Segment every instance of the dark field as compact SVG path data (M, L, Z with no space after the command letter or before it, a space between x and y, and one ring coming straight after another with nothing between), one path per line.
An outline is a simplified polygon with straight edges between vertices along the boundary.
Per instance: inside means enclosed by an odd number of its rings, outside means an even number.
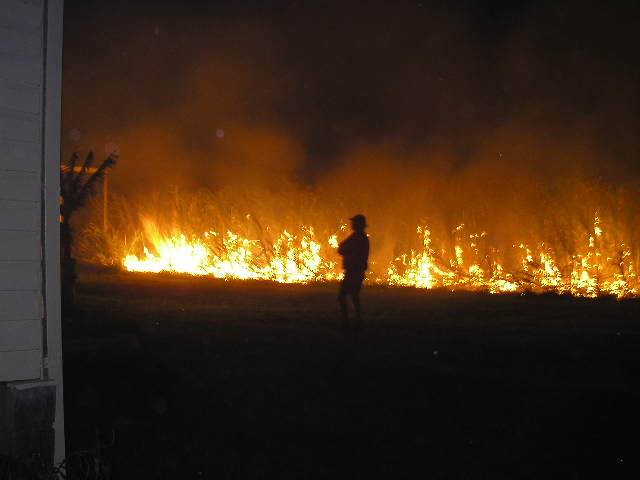
M100 456L111 466L113 478L374 478L636 478L640 434L638 377L640 356L639 302L602 299L597 301L551 296L500 296L364 287L365 318L373 323L357 334L340 330L335 299L337 285L288 286L261 282L226 282L207 279L85 271L81 276L78 292L80 313L64 324L65 408L68 452L100 447Z

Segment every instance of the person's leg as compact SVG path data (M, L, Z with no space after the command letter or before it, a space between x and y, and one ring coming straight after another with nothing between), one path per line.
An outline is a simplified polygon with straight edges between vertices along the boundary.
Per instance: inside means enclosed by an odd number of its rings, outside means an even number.
M352 299L354 307L355 313L355 325L356 329L359 329L361 325L361 308L359 295L359 291L355 291L352 295Z
M355 313L356 328L359 329L361 325L361 314L360 293L362 282L364 279L364 273L361 278L355 279L352 290L352 299L354 307Z
M345 288L344 279L341 284L338 296L338 301L340 308L341 319L342 323L342 327L344 328L348 327L348 309L346 297L347 297L347 293Z

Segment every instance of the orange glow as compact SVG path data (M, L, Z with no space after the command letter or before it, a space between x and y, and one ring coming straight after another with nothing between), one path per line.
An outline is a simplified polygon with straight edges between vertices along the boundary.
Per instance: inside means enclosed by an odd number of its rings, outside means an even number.
M483 290L491 293L545 291L588 297L610 294L620 298L638 296L639 288L630 250L624 244L610 245L599 217L595 216L592 230L581 247L568 259L562 259L548 245L513 244L508 253L487 245L488 232L466 233L464 223L456 227L451 232L456 241L452 248L435 248L431 229L425 225L416 228L421 247L403 252L390 261L382 272L369 271L366 282L372 283L429 289L442 288L453 290ZM189 237L177 231L169 235L162 235L152 220L144 220L145 245L140 255L129 253L121 260L125 270L144 272L171 272L210 276L226 279L259 279L287 283L303 283L342 279L341 265L335 251L339 241L347 234L345 225L338 226L338 233L319 239L312 226L302 226L296 235L286 230L273 236L276 240L268 243L257 238L245 238L231 231L222 232L208 231L197 237ZM517 259L514 267L508 268L500 259L506 256ZM606 253L607 249L618 249L618 258ZM375 235L371 241L375 249Z
M272 280L283 283L303 283L315 280L334 280L340 277L336 263L322 258L320 243L316 240L313 228L304 226L302 236L296 236L284 230L272 245L266 246L260 240L243 238L229 230L223 234L213 231L205 232L201 238L188 238L180 232L169 236L162 236L153 222L147 219L144 223L145 229L145 238L150 242L154 253L145 245L142 257L131 254L126 255L122 262L125 269L132 271L157 273L163 271L196 275L210 275L217 278L256 279ZM337 241L334 235L327 240L327 245Z

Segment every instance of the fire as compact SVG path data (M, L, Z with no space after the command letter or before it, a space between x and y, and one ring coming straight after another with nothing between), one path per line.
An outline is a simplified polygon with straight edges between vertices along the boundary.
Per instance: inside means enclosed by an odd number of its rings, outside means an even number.
M142 257L131 254L126 255L122 263L125 269L132 271L157 273L163 271L196 275L209 275L217 278L252 279L272 280L283 283L303 283L315 280L334 280L340 277L336 267L336 262L324 259L321 254L321 245L317 240L312 227L304 227L302 236L294 235L284 230L272 245L265 245L261 240L244 238L230 231L223 234L213 231L204 232L201 238L186 238L185 234L177 233L164 237L152 221L144 220L145 236L150 242L155 254L145 245ZM337 242L337 236L328 238L328 245Z
M370 271L366 282L398 286L431 289L435 288L484 290L493 293L538 291L589 297L610 294L619 298L638 296L639 286L630 249L624 244L608 239L600 218L595 215L592 230L572 255L560 254L542 241L539 245L524 243L513 244L508 252L489 245L487 232L467 234L465 224L458 225L450 232L454 242L452 247L436 246L429 225L419 225L416 230L419 247L401 253L391 260L382 271ZM288 283L303 283L342 279L341 266L336 251L339 239L347 234L345 224L339 225L337 232L321 239L312 226L303 226L295 233L285 230L275 235L271 231L270 242L262 238L248 238L228 230L224 232L207 231L199 236L188 236L183 233L162 234L152 220L144 220L144 230L146 243L139 255L130 252L121 260L125 270L143 272L171 272L211 276L224 279L257 279ZM503 260L508 257L516 260L508 264Z

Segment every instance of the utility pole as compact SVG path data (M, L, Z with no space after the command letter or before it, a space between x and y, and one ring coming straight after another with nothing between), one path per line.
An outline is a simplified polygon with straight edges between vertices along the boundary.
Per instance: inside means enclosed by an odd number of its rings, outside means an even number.
M103 179L102 187L103 191L103 231L106 235L108 228L108 172L105 172Z

